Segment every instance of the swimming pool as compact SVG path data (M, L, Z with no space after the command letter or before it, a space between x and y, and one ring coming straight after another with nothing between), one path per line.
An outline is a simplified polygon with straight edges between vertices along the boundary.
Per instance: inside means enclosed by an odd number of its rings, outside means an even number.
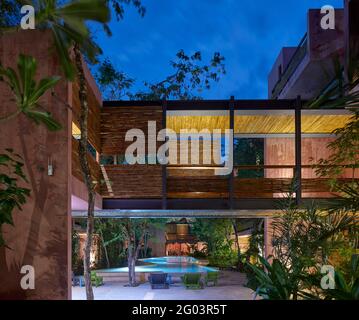
M162 272L171 274L184 273L188 273L192 272L197 273L204 273L214 271L218 271L218 269L201 265L200 265L198 260L192 257L180 256L173 257L169 256L164 257L159 257L142 259L138 260L145 263L148 263L148 265L136 266L135 269L136 272L148 273L155 272ZM98 271L114 273L119 272L128 272L128 267L123 267L121 268L115 268L103 270L98 270Z

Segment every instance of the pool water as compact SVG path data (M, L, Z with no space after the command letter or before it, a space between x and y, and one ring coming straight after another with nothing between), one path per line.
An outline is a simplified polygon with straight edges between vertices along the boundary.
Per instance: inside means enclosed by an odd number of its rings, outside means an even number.
M148 265L138 266L134 267L136 272L141 272L148 273L153 272L176 273L204 273L212 271L219 271L215 268L200 265L197 259L192 257L180 256L173 257L169 256L168 257L164 257L140 259L143 262L148 263ZM128 272L128 267L124 267L120 268L116 268L103 270L99 270L97 271L112 272Z

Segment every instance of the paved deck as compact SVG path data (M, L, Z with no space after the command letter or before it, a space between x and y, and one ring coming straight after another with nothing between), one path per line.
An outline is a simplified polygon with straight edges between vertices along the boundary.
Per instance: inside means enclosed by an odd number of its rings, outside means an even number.
M178 280L168 289L160 289L152 290L149 283L147 282L136 287L124 287L125 283L112 281L107 282L102 286L94 289L95 299L100 300L253 300L253 292L251 289L244 287L245 279L245 275L235 272L230 272L226 271L221 273L219 280L218 286L214 287L206 287L202 290L192 290L186 289ZM85 299L85 288L76 286L72 290L72 298L75 300L81 300Z

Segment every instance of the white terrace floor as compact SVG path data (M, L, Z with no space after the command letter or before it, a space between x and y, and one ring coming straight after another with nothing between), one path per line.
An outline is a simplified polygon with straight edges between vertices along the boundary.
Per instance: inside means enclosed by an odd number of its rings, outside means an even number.
M187 289L179 282L175 281L175 283L171 285L169 289L158 289L152 290L149 283L147 282L136 287L124 287L124 282L113 281L104 283L104 285L94 289L95 299L100 300L253 300L253 292L251 289L244 287L245 279L245 275L237 272L231 272L225 271L221 273L217 287L206 287L202 290L193 290ZM72 298L75 300L81 300L85 299L85 288L76 286L72 288Z

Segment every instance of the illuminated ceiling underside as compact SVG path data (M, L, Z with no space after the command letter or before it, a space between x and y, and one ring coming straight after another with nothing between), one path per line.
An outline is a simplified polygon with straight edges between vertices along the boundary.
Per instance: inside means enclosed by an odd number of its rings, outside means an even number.
M264 114L259 115L235 115L234 122L235 134L293 134L295 131L294 115ZM222 115L201 116L197 115L169 115L167 118L167 127L179 133L181 129L194 129L199 131L205 129L212 131L218 129L224 130L229 127L229 117ZM350 119L350 115L330 114L323 115L317 114L302 114L302 132L310 134L331 134L335 129L343 127Z

